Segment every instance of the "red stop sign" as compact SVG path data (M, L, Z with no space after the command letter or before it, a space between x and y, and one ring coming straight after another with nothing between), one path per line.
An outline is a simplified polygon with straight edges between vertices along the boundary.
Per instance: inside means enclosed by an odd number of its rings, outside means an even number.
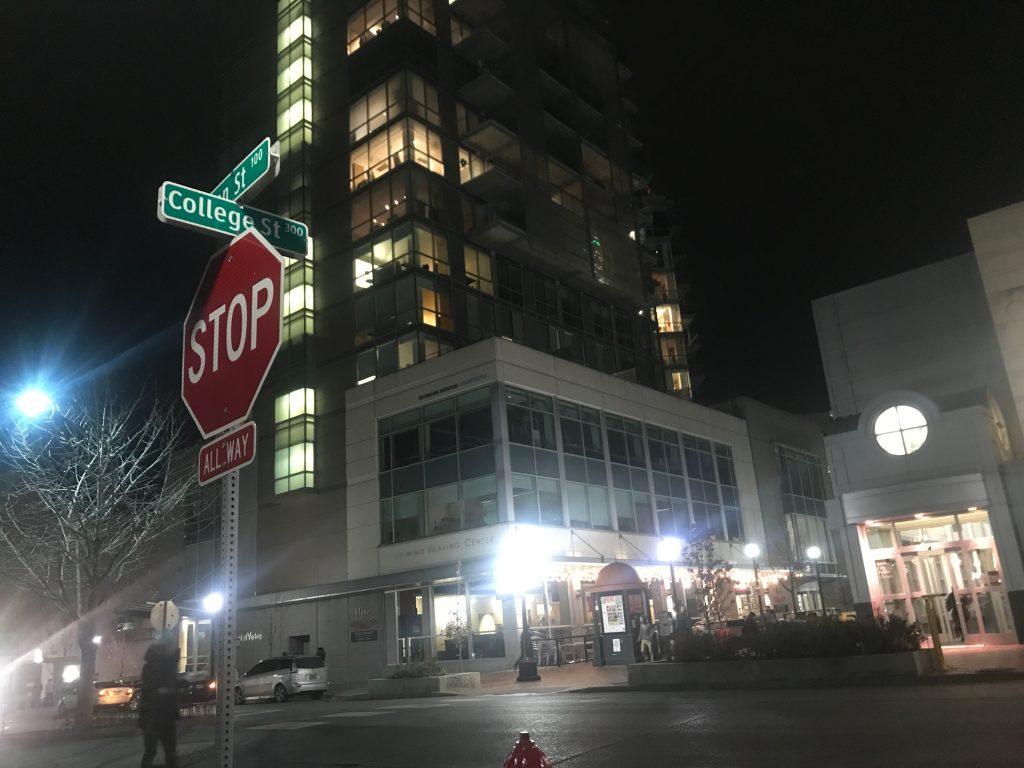
M204 437L208 437L246 419L281 344L282 328L282 295L284 260L256 230L250 229L233 239L229 245L211 258L184 323L182 379L182 398Z

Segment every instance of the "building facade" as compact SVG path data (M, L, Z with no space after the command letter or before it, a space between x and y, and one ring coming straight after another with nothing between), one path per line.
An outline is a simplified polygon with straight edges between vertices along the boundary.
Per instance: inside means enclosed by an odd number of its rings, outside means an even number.
M768 541L759 490L772 484L758 479L746 421L737 416L689 402L503 339L490 339L348 390L345 401L346 484L341 507L323 509L326 529L303 545L271 549L256 541L260 530L244 513L239 658L241 667L271 653L304 653L323 646L333 681L346 685L379 674L387 666L431 657L471 669L509 669L518 657L523 618L546 637L559 639L565 658L583 657L594 626L594 603L587 597L603 567L616 562L633 566L649 595L652 615L667 610L700 615L691 570L675 560L675 590L660 542L712 535L717 556L731 567L728 588L719 596L723 619L736 619L758 609L758 585L764 606L786 611L821 607L808 565L765 548L755 584L752 560L743 553L746 543ZM787 451L800 451L800 462L820 459L821 447L801 435L766 469L777 478L780 466L791 466L799 483L801 464L786 464ZM829 542L826 531L800 523L800 542ZM803 469L807 497L819 495L824 482ZM303 529L316 519L291 516L290 525ZM786 520L771 520L772 528L785 531ZM511 571L522 586L508 586Z
M626 96L631 72L616 60L607 23L585 1L507 3L502 0L382 0L329 3L279 0L276 15L230 18L222 86L224 162L228 165L266 134L280 141L281 175L254 203L309 224L312 242L306 259L289 259L286 267L284 344L254 412L260 436L256 465L243 473L240 593L255 601L388 575L367 573L361 563L383 546L380 534L352 524L354 470L362 480L365 467L351 457L349 402L402 376L421 377L420 366L447 368L446 359L487 340L501 338L606 375L610 386L632 381L646 392L689 398L692 337L676 280L670 233L658 223L664 204L649 194L636 166L638 142L631 126L635 108ZM242 633L242 648L261 641L262 655L319 646L316 626L308 632L253 629ZM516 520L496 497L460 514L484 527ZM487 481L459 478L450 502L465 510L469 493L487 493ZM395 494L395 546L412 534L404 493ZM422 534L449 535L453 520L424 518ZM534 473L536 502L552 500L552 478ZM330 610L371 611L361 598L347 598ZM362 627L352 659L369 652L371 629ZM335 615L333 627L371 621ZM492 447L504 444L494 423ZM497 379L487 397L499 397Z
M1022 520L1021 425L1006 364L1007 358L990 310L978 257L970 253L814 301L813 309L834 418L825 440L837 497L831 508L832 522L841 533L839 545L849 558L851 589L862 614L897 615L919 623L927 634L938 636L945 643L1012 643L1024 637L1024 574L1020 533Z

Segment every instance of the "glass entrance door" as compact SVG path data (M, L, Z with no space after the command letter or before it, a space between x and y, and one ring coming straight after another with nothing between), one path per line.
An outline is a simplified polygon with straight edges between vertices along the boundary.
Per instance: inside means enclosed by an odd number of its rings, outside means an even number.
M998 557L986 510L971 510L960 514L939 516L920 515L911 520L871 524L863 527L862 546L872 579L871 593L878 612L917 622L926 635L934 633L943 644L960 643L1014 642L1014 630ZM927 610L929 602L934 609L937 627L930 626Z

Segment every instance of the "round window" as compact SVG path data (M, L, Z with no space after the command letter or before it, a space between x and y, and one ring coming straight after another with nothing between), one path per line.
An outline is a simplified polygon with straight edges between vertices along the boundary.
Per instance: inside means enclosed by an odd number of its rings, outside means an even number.
M899 405L887 408L879 414L874 423L874 434L877 442L888 453L894 455L905 455L913 453L921 447L927 438L928 431L926 419L921 411L911 405Z

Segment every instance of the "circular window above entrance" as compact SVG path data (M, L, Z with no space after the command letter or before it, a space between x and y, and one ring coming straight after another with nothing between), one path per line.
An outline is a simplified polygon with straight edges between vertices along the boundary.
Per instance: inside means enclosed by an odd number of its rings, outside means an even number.
M922 412L915 407L908 405L898 405L887 408L878 415L874 423L874 433L876 440L883 450L893 455L905 455L913 453L921 447L927 438L928 432L927 422Z

